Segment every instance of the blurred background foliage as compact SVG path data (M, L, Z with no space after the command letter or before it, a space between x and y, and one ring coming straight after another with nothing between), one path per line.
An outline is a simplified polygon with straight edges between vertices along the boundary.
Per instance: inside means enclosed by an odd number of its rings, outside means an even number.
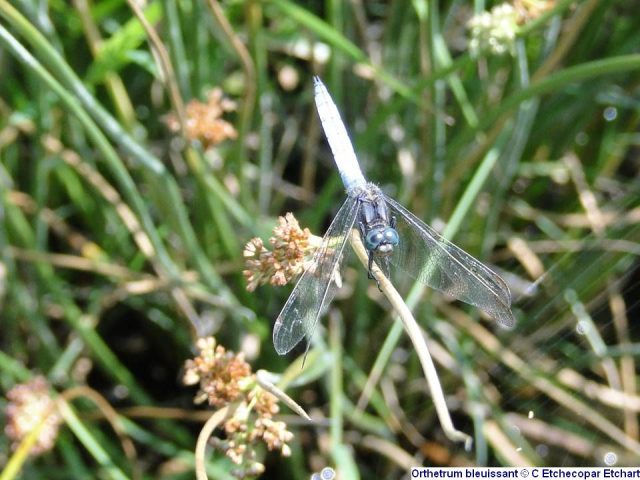
M292 2L288 0L28 1L0 1L0 322L0 384L6 431L0 437L1 478L193 478L197 434L212 410L194 411L194 390L181 384L181 371L198 337L212 335L230 351L242 352L252 367L290 376L288 392L315 419L309 424L281 406L279 418L294 435L289 458L257 447L254 461L265 465L264 477L305 478L329 465L343 478L401 478L411 465L467 465L632 466L640 464L638 375L640 272L640 158L640 21L635 0L516 0L506 3L453 0ZM345 285L318 330L304 371L297 354L278 358L270 340L271 327L291 288L266 286L247 292L242 248L255 235L267 240L278 216L291 212L316 235L322 235L345 196L313 106L311 75L321 75L344 117L366 175L434 227L500 272L512 289L517 328L504 332L480 318L478 311L425 290L406 299L425 330L456 427L475 438L470 452L444 437L418 361L391 310L359 264L344 269ZM57 399L58 427L17 438L19 399ZM220 451L207 450L209 478L230 478L236 465ZM29 420L44 414L37 408L21 412ZM27 454L37 439L45 444Z

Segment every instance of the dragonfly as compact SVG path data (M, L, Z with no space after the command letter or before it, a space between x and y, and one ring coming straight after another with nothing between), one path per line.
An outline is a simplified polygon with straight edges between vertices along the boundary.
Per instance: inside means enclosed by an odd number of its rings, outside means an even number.
M376 185L367 181L360 168L355 152L336 106L322 81L316 76L314 80L314 97L319 117L346 191L346 199L334 218L312 260L297 282L274 325L273 342L278 354L283 355L289 352L306 336L308 349L319 318L334 296L338 287L339 271L346 243L353 228L357 228L368 255L368 277L373 278L371 269L374 261L388 277L391 268L405 273L426 285L449 296L481 309L503 327L514 327L515 319L511 310L511 296L507 286L501 277L475 258L444 238L394 199L388 196Z

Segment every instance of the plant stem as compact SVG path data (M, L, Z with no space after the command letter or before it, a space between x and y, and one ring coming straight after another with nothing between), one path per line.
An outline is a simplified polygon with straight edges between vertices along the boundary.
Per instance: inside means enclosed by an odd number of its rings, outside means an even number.
M445 434L450 440L464 442L466 450L471 449L472 437L456 429L453 424L435 366L427 347L423 333L408 307L389 279L384 274L374 262L372 266L371 271L382 292L391 303L414 346L420 360L439 419ZM358 229L353 229L351 239L351 244L359 259L366 268L368 264L368 255L361 241Z

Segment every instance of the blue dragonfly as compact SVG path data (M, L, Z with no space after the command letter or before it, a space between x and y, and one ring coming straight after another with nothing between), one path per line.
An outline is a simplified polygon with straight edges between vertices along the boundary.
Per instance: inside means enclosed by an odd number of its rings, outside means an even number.
M372 278L371 269L374 261L388 277L390 268L396 268L430 287L483 310L503 327L510 328L516 323L510 307L511 301L509 289L501 277L476 259L444 238L396 201L385 194L375 184L367 182L360 168L346 129L335 104L321 80L314 76L315 102L320 119L346 191L347 198L333 220L309 266L302 274L274 324L273 340L276 351L281 355L288 353L305 337L309 343L323 309L331 302L337 288L338 274L346 243L353 228L357 228L368 254L368 275Z

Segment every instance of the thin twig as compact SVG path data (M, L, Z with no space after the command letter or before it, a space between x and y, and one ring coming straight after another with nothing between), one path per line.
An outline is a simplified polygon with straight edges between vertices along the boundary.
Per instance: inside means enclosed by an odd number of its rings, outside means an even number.
M472 438L468 435L456 429L453 425L436 369L430 354L421 330L419 326L405 302L389 280L374 262L371 271L381 290L394 307L405 330L412 341L419 358L428 383L429 389L433 399L437 414L445 434L450 440L464 442L466 450L471 448ZM351 244L363 266L368 267L368 255L362 242L358 230L353 229L351 239Z
M600 4L600 0L589 0L581 4L573 16L565 21L563 28L563 35L553 51L546 59L542 66L536 71L532 77L532 82L535 82L545 77L559 65L565 57L571 48L578 39L591 16L594 10Z
M504 420L507 424L512 425L517 428L523 437L528 437L531 442L541 443L549 447L561 449L565 450L573 454L587 459L593 458L597 455L599 446L593 443L583 436L578 433L571 432L570 430L556 426L544 420L529 417L512 413L507 413Z
M620 347L628 346L630 344L629 323L625 301L616 282L611 282L608 289L609 303L609 307L611 311L617 339ZM637 390L636 371L635 362L633 356L629 355L624 355L620 360L620 367L623 393L627 396L634 396ZM624 404L624 420L625 430L630 437L638 440L640 434L640 430L637 413L633 411L629 406L629 402L627 399Z
M113 72L108 72L104 74L104 83L120 118L128 129L131 130L135 123L136 119L135 112L128 93L123 81L119 75ZM78 12L88 46L94 58L98 58L101 49L104 43L99 30L91 13L91 8L89 0L73 0L73 4Z
M483 433L490 444L494 446L494 447L506 461L505 465L524 467L531 467L535 466L517 447L509 437L505 433L496 420L489 420L484 423L484 428Z
M206 447L209 439L214 430L226 420L233 412L237 407L236 403L231 405L228 405L216 411L207 421L200 432L197 442L195 452L195 462L196 476L197 480L208 480L206 472L205 459Z
M160 67L164 76L165 83L168 90L172 105L176 112L181 128L183 136L186 137L186 119L184 103L177 82L175 73L168 53L162 41L153 27L147 20L142 10L135 0L127 0L129 5L137 19L139 20L147 35L150 43L157 55Z
M230 44L240 59L246 76L246 87L242 111L242 123L244 129L248 126L254 106L256 94L256 73L252 58L247 49L235 32L226 17L219 3L215 0L209 0L209 6L216 21L227 38Z
M113 278L118 280L129 281L141 276L138 273L120 265L103 261L94 260L79 256L66 254L50 253L34 250L29 250L7 245L4 252L7 256L11 258L28 262L42 262L57 267L70 269L88 272Z
M406 451L394 443L386 439L371 435L367 435L358 442L360 446L369 449L386 457L397 465L409 471L412 467L421 463L420 460L412 456Z
M65 402L69 403L76 398L83 397L90 399L96 405L119 438L122 448L132 467L134 479L141 478L141 471L137 464L137 454L135 446L131 439L127 435L124 427L117 412L107 400L95 390L85 386L78 386L66 390L61 393L58 399L59 402Z
M256 378L258 383L262 388L275 396L284 403L292 410L299 415L307 420L311 421L310 417L303 408L282 390L271 382L271 377L274 375L265 370L258 370L256 373Z

